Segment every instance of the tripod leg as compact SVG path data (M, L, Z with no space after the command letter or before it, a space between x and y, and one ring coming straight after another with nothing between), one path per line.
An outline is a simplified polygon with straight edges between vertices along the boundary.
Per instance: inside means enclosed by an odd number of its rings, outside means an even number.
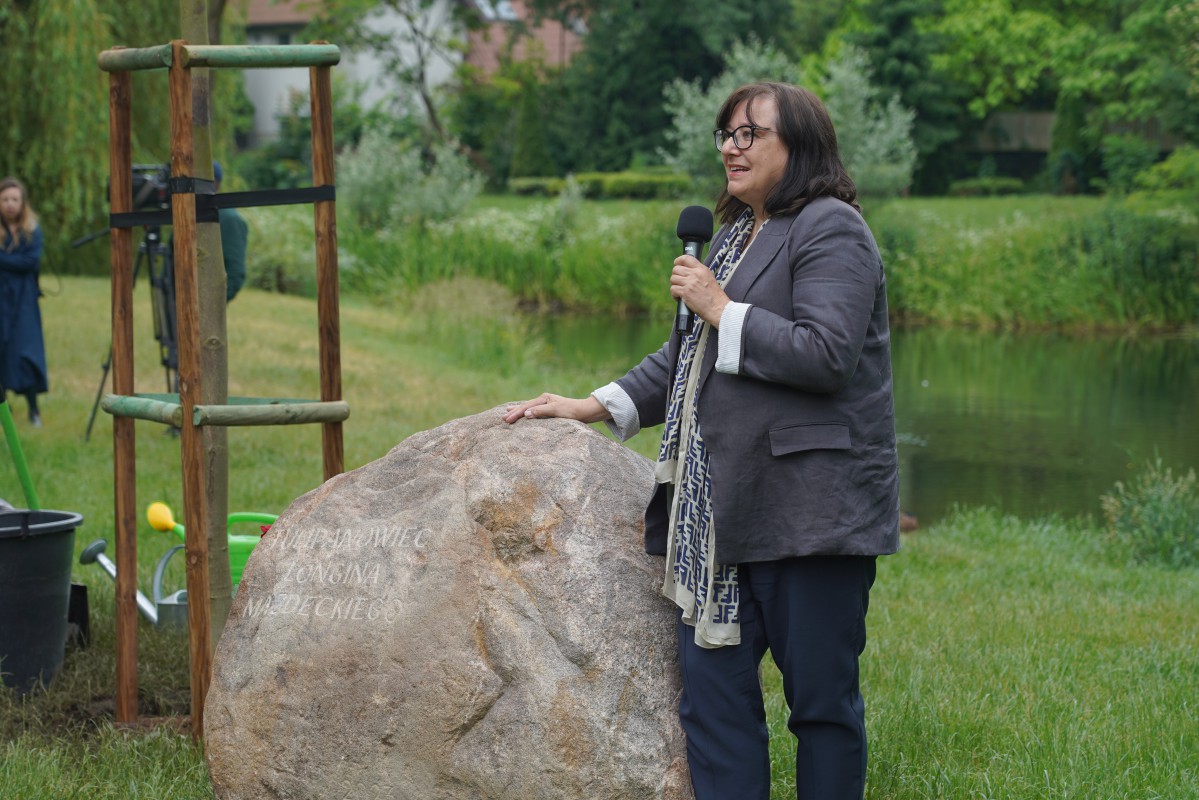
M103 364L103 369L102 376L94 402L91 411L85 434L85 442L90 441L90 437L106 382L111 368L113 350L111 345L106 359Z
M159 344L160 360L165 369L167 393L177 392L176 381L172 381L172 372L178 369L177 336L173 257L170 247L162 244L156 237L146 248L151 279L152 303L154 311L155 337Z
M85 442L89 441L108 376L111 369L113 354L113 345L111 341L107 357L102 365L102 376L91 411L85 433ZM131 284L135 287L143 262L147 256L146 249L148 244L144 240L140 245L131 280Z

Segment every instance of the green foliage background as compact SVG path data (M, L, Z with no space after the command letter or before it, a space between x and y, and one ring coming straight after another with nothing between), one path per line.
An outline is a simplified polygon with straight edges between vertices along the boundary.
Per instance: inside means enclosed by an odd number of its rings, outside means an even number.
M1054 151L1040 164L1039 186L1066 193L1099 189L1115 159L1103 159L1103 139L1113 125L1148 142L1141 123L1152 118L1176 142L1193 142L1199 122L1199 0L1098 0L1048 5L1027 0L775 0L747 5L629 0L530 0L534 10L556 20L587 19L584 49L563 69L505 59L498 75L486 77L466 69L448 86L434 88L368 21L373 8L428 11L434 0L327 0L323 32L346 49L377 50L403 89L378 108L363 108L354 88L343 84L335 94L344 107L336 126L340 147L356 143L366 125L387 117L399 128L426 127L426 136L459 142L477 166L485 166L491 188L504 188L510 175L551 176L652 166L681 159L679 117L670 106L672 86L693 85L697 96L710 93L737 53L733 43L755 37L801 67L805 81L818 86L846 44L864 49L872 69L872 88L882 103L892 96L915 114L912 135L918 156L912 192L940 193L955 179L1011 174L971 153L972 138L987 115L996 110L1055 110ZM108 259L103 240L71 252L70 240L104 227L106 211L107 80L94 64L97 52L113 45L146 46L178 36L178 0L0 0L0 40L7 63L0 80L4 114L0 123L0 171L26 180L47 237L46 267L60 273L102 271ZM234 158L234 133L249 110L237 73L215 73L215 150L223 160L244 162L230 173L243 186L297 185L306 179L304 109L288 112L280 141ZM160 74L134 75L134 160L161 163L167 156L166 83ZM426 49L457 53L466 32L480 22L455 4L451 17L458 30L426 29ZM226 11L223 42L244 40L243 7L233 2ZM1130 178L1120 173L1115 184L1126 189Z
M106 239L72 251L70 241L107 227L108 200L109 76L98 68L96 58L101 51L115 46L142 47L165 43L180 36L179 0L140 0L131 3L108 0L0 0L0 52L4 52L5 68L0 73L0 174L17 176L29 187L30 203L39 216L46 242L43 270L61 274L94 273L108 262ZM134 163L165 163L169 158L169 101L165 71L132 74L132 146ZM214 108L226 111L213 116L214 153L231 153L237 113L246 104L240 74L226 73L214 78ZM225 42L239 41L242 32L231 26Z

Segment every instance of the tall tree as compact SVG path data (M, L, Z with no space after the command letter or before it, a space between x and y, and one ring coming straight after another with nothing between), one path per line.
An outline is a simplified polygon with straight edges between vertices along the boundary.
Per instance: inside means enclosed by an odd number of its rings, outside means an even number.
M100 7L92 0L72 0L63 4L41 0L24 5L10 4L0 10L0 38L5 54L5 69L0 70L0 95L5 98L4 124L0 126L0 173L18 176L29 186L31 203L41 217L46 241L46 264L59 270L65 252L63 227L82 233L86 222L81 210L98 206L105 194L106 150L95 143L107 140L106 77L95 65L95 54L109 45L107 28ZM73 54L75 49L89 50L90 62Z
M31 201L41 217L46 241L45 265L56 272L106 274L108 266L107 246L102 240L75 251L68 243L86 233L106 227L108 163L108 80L96 64L96 54L113 46L144 47L163 44L180 35L179 0L140 0L136 3L107 0L0 0L0 45L5 55L5 69L0 71L0 96L7 99L0 135L0 174L20 176L30 189ZM135 162L164 163L168 157L167 82L159 72L133 78L132 129ZM227 146L232 140L226 116L217 116L214 132L218 145ZM236 89L232 79L221 87L220 99ZM226 0L210 0L209 11L227 6Z
M911 135L917 151L917 167L913 180L913 190L919 193L941 193L947 186L957 154L956 144L978 124L965 113L966 87L949 73L934 69L932 63L937 56L946 52L946 36L929 23L942 14L942 0L869 0L860 11L861 26L846 33L844 38L864 50L869 59L874 78L873 83L878 89L896 93L902 105L916 113Z
M674 79L709 81L723 70L726 54L732 43L757 31L770 42L785 41L793 26L790 0L762 0L753 4L711 3L701 0L666 2L662 0L614 0L596 4L586 19L587 31L582 50L563 73L558 89L560 99L552 122L559 164L568 169L622 169L636 157L654 161L664 132L670 125L670 116L663 106L663 88Z
M843 17L857 5L853 0L793 0L794 18L796 22L794 40L798 55L817 53L821 51L831 33L839 28L844 21Z
M542 105L538 87L530 86L525 89L520 100L516 121L513 148L509 173L510 177L551 176L558 173L547 145L544 126L542 122Z
M314 34L349 47L373 52L382 60L388 73L409 96L396 97L397 104L403 109L412 98L418 101L432 130L443 137L448 134L435 96L433 80L440 65L456 65L460 61L467 30L482 23L471 3L442 0L325 0L311 27Z
M97 53L115 45L142 46L164 43L178 34L178 12L176 0L148 0L138 4L103 2L99 0L29 0L19 3L0 3L0 47L4 51L5 67L0 73L0 97L5 98L3 123L0 127L0 174L20 176L29 187L32 204L41 217L46 244L44 264L58 273L103 272L107 267L106 245L100 241L83 251L71 252L69 241L104 225L107 207L108 81L96 64ZM145 162L166 158L167 82L160 76L156 79L134 79L133 136L135 159Z
M1199 78L1195 56L1199 32L1199 3L1174 0L1144 0L1133 5L1111 0L1107 5L1111 12L1096 21L1085 19L1068 26L1055 57L1063 97L1085 102L1093 109L1089 121L1094 132L1106 126L1157 121L1165 131L1190 141L1199 141Z
M945 49L931 56L931 65L943 74L955 76L967 89L966 107L979 121L998 108L1018 104L1054 80L1052 55L1061 43L1063 31L1061 23L1051 15L1042 11L1016 7L1011 0L945 0L943 15L936 20L933 30L947 40Z

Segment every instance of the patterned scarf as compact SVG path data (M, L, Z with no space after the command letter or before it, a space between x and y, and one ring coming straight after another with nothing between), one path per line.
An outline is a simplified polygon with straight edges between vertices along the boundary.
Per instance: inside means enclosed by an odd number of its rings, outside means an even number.
M682 335L656 471L657 482L673 484L667 552L667 569L662 593L681 608L683 621L695 628L695 643L709 649L740 642L737 566L715 564L716 545L712 509L709 458L702 436L696 406L695 392L711 326L696 315L690 330ZM755 221L749 208L736 221L710 266L722 289L732 275L747 247Z

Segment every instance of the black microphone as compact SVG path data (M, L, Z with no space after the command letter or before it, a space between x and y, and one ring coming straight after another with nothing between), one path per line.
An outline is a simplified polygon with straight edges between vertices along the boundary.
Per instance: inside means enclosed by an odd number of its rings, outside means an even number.
M684 241L683 254L699 259L704 244L712 238L713 216L710 210L703 206L694 205L685 208L681 213L676 228L676 235ZM674 330L679 333L685 333L691 325L692 313L683 300L679 299Z

